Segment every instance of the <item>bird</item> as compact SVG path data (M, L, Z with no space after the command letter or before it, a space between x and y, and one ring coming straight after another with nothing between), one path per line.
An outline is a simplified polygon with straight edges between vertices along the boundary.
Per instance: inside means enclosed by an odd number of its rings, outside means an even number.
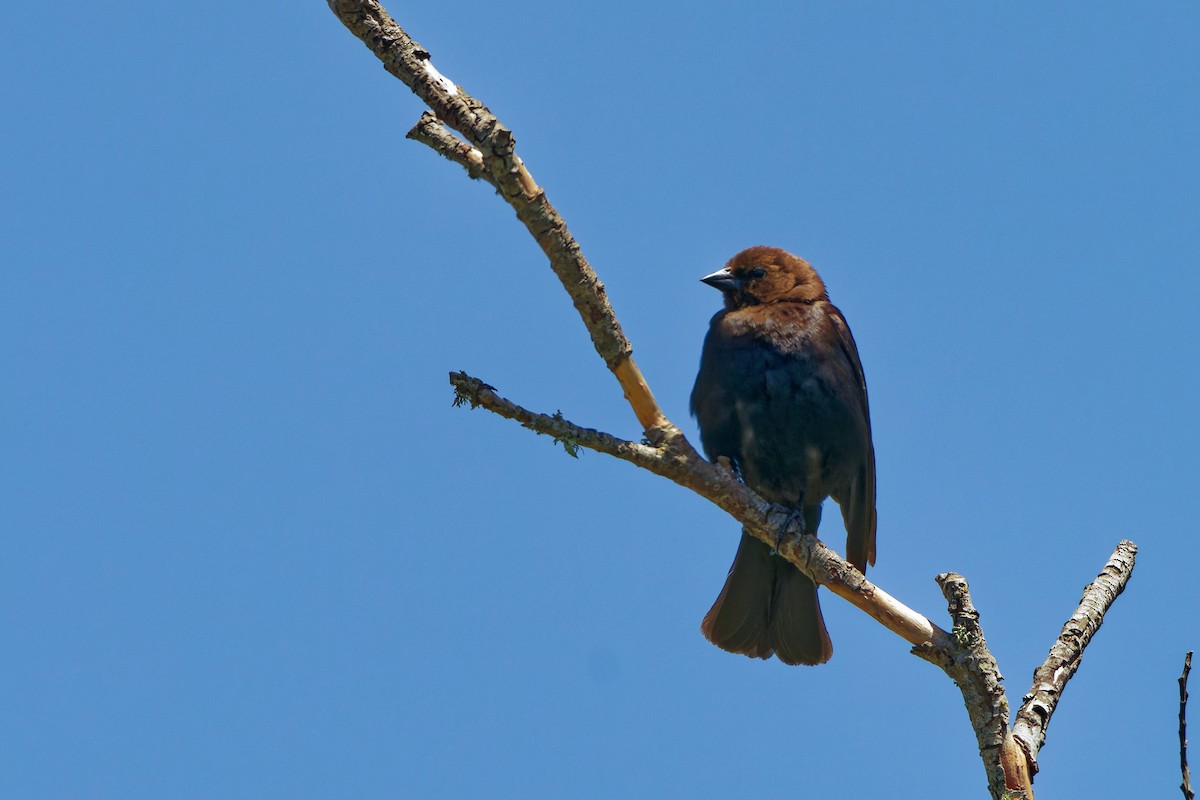
M778 247L754 246L739 252L722 268L700 279L721 291L725 305L711 320L690 402L705 454L711 461L728 464L744 484L768 501L793 509L809 535L817 533L824 499L831 496L839 505L847 534L846 559L863 573L876 557L876 474L866 384L856 343L841 311L830 302L824 282L810 263ZM721 649L755 658L776 657L787 665L826 663L834 652L821 612L815 583L765 543L744 531L723 589L700 625L704 637Z

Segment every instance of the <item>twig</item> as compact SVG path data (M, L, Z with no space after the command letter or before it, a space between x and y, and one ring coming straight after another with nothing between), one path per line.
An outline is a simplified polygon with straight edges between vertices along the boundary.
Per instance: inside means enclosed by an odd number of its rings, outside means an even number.
M432 112L425 110L415 126L407 133L405 137L431 147L439 154L463 167L472 179L485 179L495 187L496 183L491 174L486 170L482 152L477 148L456 138L440 123Z
M658 468L663 452L653 446L626 441L610 434L576 425L558 414L548 415L530 411L496 394L495 388L462 372L451 372L449 377L456 394L455 405L469 404L472 408L481 407L506 418L515 420L534 432L550 436L557 441L607 454L649 470L661 472Z
M1046 730L1066 684L1079 668L1084 649L1101 626L1105 614L1127 585L1136 561L1137 547L1132 541L1121 540L1097 578L1085 588L1081 601L1050 649L1047 660L1035 670L1031 689L1024 697L1013 730L1014 735L1029 759L1031 774L1037 774L1037 754L1045 742Z
M1180 758L1182 778L1181 789L1186 800L1194 800L1195 795L1192 790L1190 780L1190 772L1187 759L1186 717L1186 709L1188 698L1187 683L1190 672L1193 652L1189 651L1185 657L1182 675L1178 680L1180 695L1179 722Z

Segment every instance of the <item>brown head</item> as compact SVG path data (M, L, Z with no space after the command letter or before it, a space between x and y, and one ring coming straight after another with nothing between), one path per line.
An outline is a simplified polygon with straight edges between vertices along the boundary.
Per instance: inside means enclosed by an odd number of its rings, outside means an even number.
M720 270L704 277L702 281L722 291L727 309L783 302L809 303L829 300L823 281L808 262L779 248L756 246L742 251L736 255Z

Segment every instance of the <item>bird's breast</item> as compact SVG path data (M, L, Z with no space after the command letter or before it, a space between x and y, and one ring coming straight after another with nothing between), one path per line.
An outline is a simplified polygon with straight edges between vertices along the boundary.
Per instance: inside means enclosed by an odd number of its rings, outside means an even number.
M806 497L823 497L850 481L858 460L844 455L861 452L862 412L848 386L856 386L858 379L829 320L807 305L792 309L777 309L775 313L729 312L714 324L713 333L718 339L717 345L707 350L702 368L711 370L716 381L723 386L732 406L740 467L748 484L776 502L794 504L802 491Z

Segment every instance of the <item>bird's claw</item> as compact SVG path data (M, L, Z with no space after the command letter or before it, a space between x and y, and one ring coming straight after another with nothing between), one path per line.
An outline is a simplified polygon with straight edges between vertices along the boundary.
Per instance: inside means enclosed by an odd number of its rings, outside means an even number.
M793 521L799 520L800 524L799 534L803 536L806 532L806 527L802 511L792 508L781 526L777 529L775 541L770 552L771 555L777 555L779 546L786 531Z

